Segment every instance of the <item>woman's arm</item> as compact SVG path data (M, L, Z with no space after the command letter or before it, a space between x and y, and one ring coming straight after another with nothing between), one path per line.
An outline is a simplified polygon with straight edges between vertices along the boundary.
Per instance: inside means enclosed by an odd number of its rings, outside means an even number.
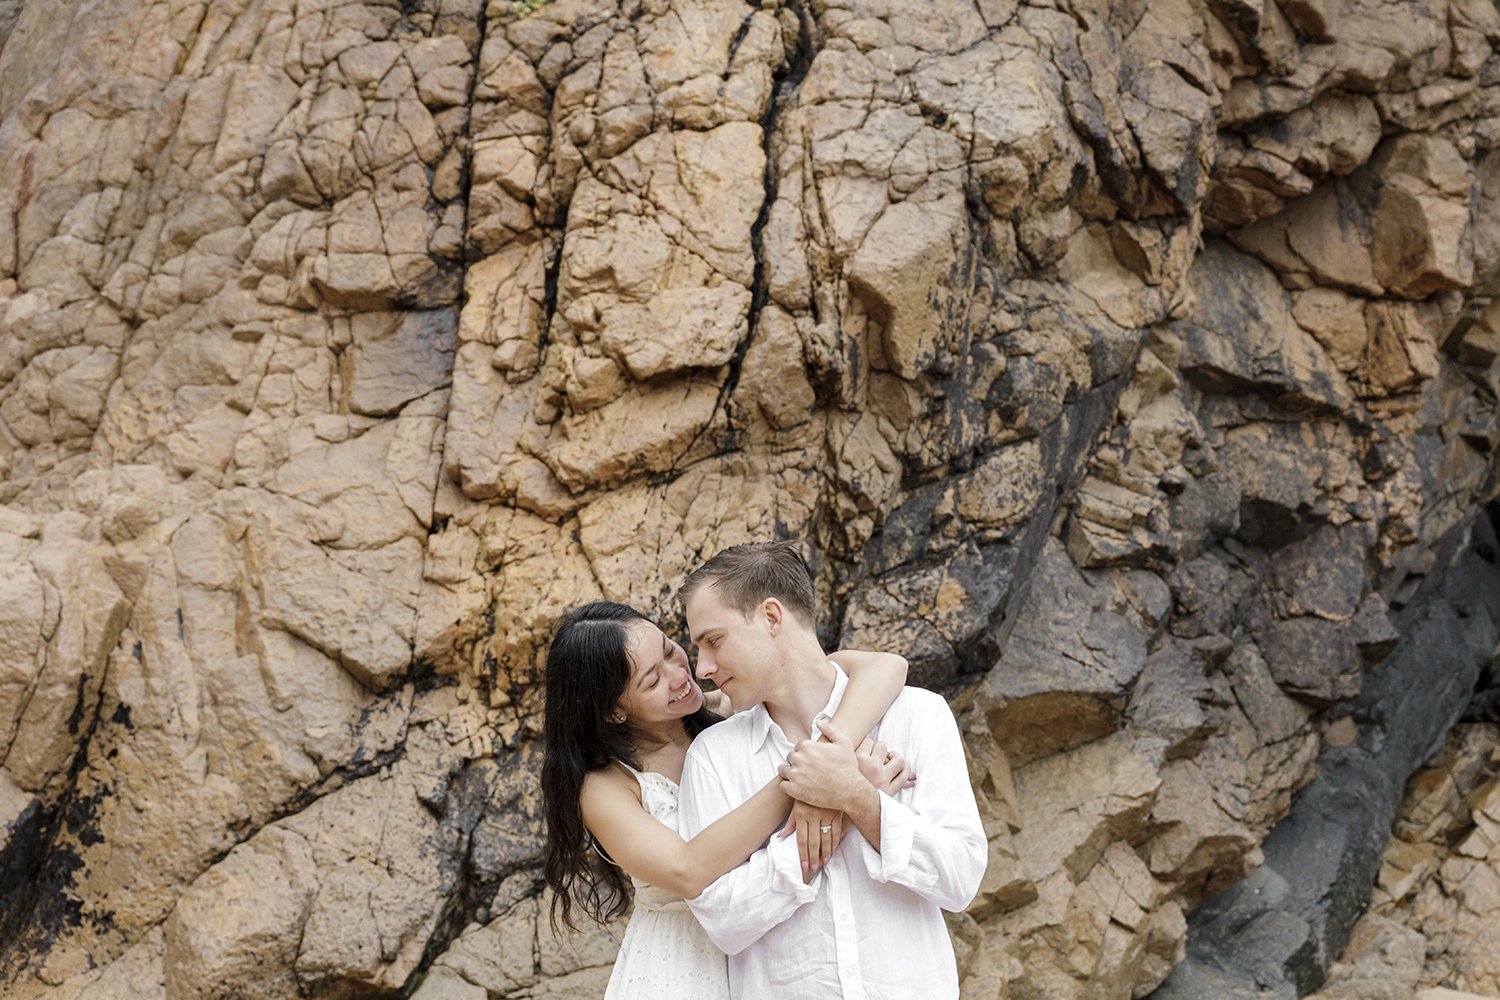
M847 733L858 733L861 740L882 718L904 686L908 668L907 659L895 654L854 650L842 650L829 655L832 660L848 673L849 679L844 695L831 721L834 728ZM825 809L797 802L779 834L784 837L796 832L805 882L809 881L828 861L844 834L844 817L840 811Z
M631 876L688 899L699 896L706 887L750 857L785 819L792 800L780 790L781 780L775 778L752 797L688 841L644 810L633 778L619 769L612 768L587 775L580 796L580 807L585 825L611 859Z
M840 650L829 657L850 676L842 701L831 719L836 728L848 734L857 742L862 741L884 715L904 687L908 670L908 660L896 654L855 650Z

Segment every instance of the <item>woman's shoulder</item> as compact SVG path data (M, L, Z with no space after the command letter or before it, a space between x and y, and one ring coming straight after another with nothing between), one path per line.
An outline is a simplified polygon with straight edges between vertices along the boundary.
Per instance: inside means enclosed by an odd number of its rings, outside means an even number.
M614 761L603 767L590 771L585 775L580 792L580 798L595 798L602 795L611 796L618 794L622 790L630 792L635 799L640 800L641 794L638 780L628 766L618 761Z

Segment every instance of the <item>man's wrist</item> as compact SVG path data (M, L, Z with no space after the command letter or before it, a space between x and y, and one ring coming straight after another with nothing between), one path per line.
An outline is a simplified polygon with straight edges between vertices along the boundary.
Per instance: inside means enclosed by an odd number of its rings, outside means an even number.
M878 825L880 814L880 793L861 776L859 783L851 785L850 792L842 806L844 812L854 824L862 829L871 821Z

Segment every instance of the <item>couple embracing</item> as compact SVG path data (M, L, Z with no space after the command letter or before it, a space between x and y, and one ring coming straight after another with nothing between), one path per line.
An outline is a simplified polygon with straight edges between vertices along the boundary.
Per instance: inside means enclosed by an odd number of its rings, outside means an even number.
M611 1000L760 1000L850 998L951 1000L958 996L957 968L940 910L962 911L978 890L987 850L954 718L940 695L904 686L906 661L889 653L823 652L815 632L813 583L793 542L727 548L690 575L680 593L701 676L719 687L711 696L700 689L683 648L641 613L623 605L597 601L567 614L547 656L544 783L547 828L545 875L554 892L554 916L571 923L574 908L600 921L623 912L633 887L635 907L605 996Z

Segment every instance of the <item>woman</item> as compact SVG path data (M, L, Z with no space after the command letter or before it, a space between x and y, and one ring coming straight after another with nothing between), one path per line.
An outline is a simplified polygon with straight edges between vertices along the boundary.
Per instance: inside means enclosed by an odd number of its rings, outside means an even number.
M773 779L752 798L687 842L676 833L677 785L691 738L720 719L708 706L683 649L635 609L611 602L594 602L567 613L554 639L546 661L545 750L542 779L547 825L545 876L554 893L552 918L572 926L573 906L599 922L620 915L628 903L627 876L635 887L635 906L606 993L606 1000L669 1000L728 997L726 963L683 903L750 856L787 817L794 804ZM904 685L907 661L891 654L844 651L831 656L851 677L833 723L845 732L866 733L881 717ZM795 824L807 879L828 859L826 843L814 831L834 821L834 815L799 805ZM906 780L904 760L867 741L860 756L861 769L876 786L894 793Z

